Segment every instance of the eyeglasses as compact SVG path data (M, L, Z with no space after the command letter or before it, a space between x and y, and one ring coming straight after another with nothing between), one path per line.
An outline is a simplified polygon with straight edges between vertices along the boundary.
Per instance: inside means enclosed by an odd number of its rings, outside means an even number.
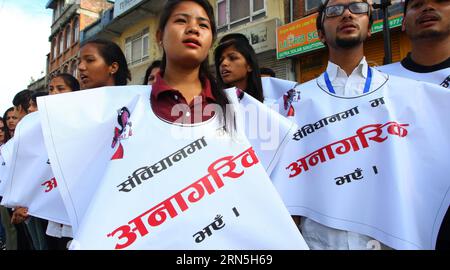
M345 9L349 9L350 12L354 14L361 14L368 13L369 11L369 4L365 2L353 2L351 3L346 5L342 4L335 5L326 7L325 12L326 17L335 17L340 16L344 13Z

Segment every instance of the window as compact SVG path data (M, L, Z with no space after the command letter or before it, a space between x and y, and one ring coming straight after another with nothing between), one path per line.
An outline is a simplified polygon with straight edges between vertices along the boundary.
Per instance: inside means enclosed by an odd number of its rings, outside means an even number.
M149 49L149 29L147 28L140 33L134 36L130 37L126 39L125 48L125 54L128 64L134 64L139 63L148 59L149 55L148 53Z
M53 18L55 22L59 17L60 14L59 11L58 3L57 2L53 13L54 14Z
M77 63L76 61L72 61L70 71L71 69L71 73L76 79L77 77Z
M62 54L64 50L64 42L63 33L60 33L59 38L59 54Z
M78 18L76 19L75 20L74 25L72 31L73 29L73 42L76 43L79 39L79 22Z
M61 15L63 12L64 1L60 1L57 3L58 15Z
M71 43L71 39L72 33L70 27L70 25L67 25L65 33L66 35L66 49L69 48L70 48Z
M221 1L218 1L217 5L218 15L218 20L217 25L219 28L227 24L227 2L224 0Z
M217 2L217 6L218 14L217 19L218 31L224 31L232 28L255 20L266 16L266 7L265 0L219 0Z
M233 0L229 0L230 10L230 22L236 22L242 20L248 20L246 19L250 17L250 1Z
M57 56L57 38L55 37L52 42L52 60L55 60Z
M305 8L306 12L307 12L317 9L320 5L322 1L323 0L305 0Z

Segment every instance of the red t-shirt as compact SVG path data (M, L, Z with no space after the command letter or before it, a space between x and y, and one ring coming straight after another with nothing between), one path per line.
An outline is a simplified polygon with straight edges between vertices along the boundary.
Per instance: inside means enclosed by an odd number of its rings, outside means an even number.
M153 111L157 116L169 122L186 123L196 123L205 121L211 118L213 114L209 115L202 112L206 105L215 103L215 99L212 94L210 81L206 79L200 96L194 98L194 100L188 105L182 93L168 85L158 72L156 79L152 87L152 91L150 100ZM182 105L177 107L172 111L175 105Z

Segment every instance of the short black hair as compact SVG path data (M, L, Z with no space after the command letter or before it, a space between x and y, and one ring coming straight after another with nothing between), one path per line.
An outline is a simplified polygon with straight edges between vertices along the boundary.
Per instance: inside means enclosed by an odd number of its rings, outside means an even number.
M17 93L13 99L13 104L16 108L17 107L20 105L25 112L28 113L28 111L30 104L32 93L30 90L26 89Z
M275 72L271 69L269 68L264 67L260 68L260 74L263 75L261 74L269 75L271 77L276 77L276 76Z
M143 85L147 85L148 83L148 77L149 77L151 73L154 68L160 68L162 64L162 61L160 60L154 60L148 68L147 68L143 82Z
M244 34L240 33L231 33L224 36L220 39L219 44L227 41L232 39L234 40L238 40L249 43L249 41L247 37Z
M318 15L316 21L316 25L317 31L322 31L320 32L324 33L323 26L324 16L325 10L330 0L324 0L320 5L318 9ZM364 0L362 1L369 4L369 10L368 14L369 18L369 29L370 29L373 23L373 19L371 6L368 2L368 0Z

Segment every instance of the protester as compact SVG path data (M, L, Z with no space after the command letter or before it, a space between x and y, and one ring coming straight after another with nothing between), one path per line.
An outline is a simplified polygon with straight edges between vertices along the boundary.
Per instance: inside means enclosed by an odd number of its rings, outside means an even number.
M32 93L31 98L29 110L30 113L38 111L37 101L37 97L49 95L48 94L47 92L34 92L36 93Z
M369 68L368 64L364 56L363 43L371 34L370 29L372 22L371 9L367 0L351 1L353 0L328 0L319 6L319 14L316 21L317 30L321 41L328 47L329 55L329 60L325 78L329 78L323 82L331 93L343 96L350 97L362 94L379 87L385 82L385 77L374 70L372 77L372 83L365 89L361 88L361 85L367 86L366 82L369 77L369 72L373 70ZM301 230L309 246L313 249L367 249L367 243L374 239L355 233L339 230L325 226L309 218L302 218L301 223Z
M48 224L46 232L47 236L47 241L49 250L66 250L70 241L73 238L71 226L69 226L51 221L48 221ZM80 85L77 79L70 74L66 73L61 73L52 78L49 84L49 94L52 95L77 91L81 90L80 89Z
M6 123L5 123L3 118L1 116L0 118L0 147L4 144L6 139L5 137L5 133ZM6 249L6 232L1 222L0 224L0 250L2 250ZM0 217L1 219L2 212L4 211L0 211ZM0 203L2 198L0 195Z
M93 40L83 45L81 49L79 67L80 75L84 81L83 87L86 89L96 87L106 86L118 83L122 85L127 84L126 80L131 78L129 72L123 53L117 45L109 41L103 40ZM49 221L47 228L47 240L50 250L62 250L67 249L68 244L72 238L72 227L51 221ZM72 75L63 73L55 76L49 83L49 91L50 95L71 92L80 90L80 84Z
M18 122L26 115L31 112L29 111L30 105L32 92L30 90L26 89L17 93L13 99L13 102L15 114Z
M227 92L218 88L208 69L208 53L217 34L212 5L207 0L184 1L167 1L160 18L156 38L163 50L162 64L153 86L110 87L73 95L71 109L82 115L86 107L79 107L82 103L75 103L76 98L102 96L97 107L89 106L89 113L99 116L95 124L90 118L85 120L75 139L64 136L71 148L59 158L53 157L54 150L49 150L50 160L59 160L53 168L57 178L64 169L60 166L73 157L69 152L82 150L90 139L105 141L112 138L111 143L99 145L94 160L86 156L79 162L77 170L83 171L83 177L79 178L69 172L61 179L76 185L61 185L63 197L75 214L71 215L77 233L71 248L116 248L207 248L246 247L305 248L303 240L277 195L263 166L254 162L255 171L239 169L227 173L224 177L243 178L241 182L235 181L222 196L211 197L204 192L189 195L191 202L210 199L206 204L189 204L190 210L181 205L180 218L172 211L167 215L149 219L155 227L152 237L140 238L147 236L143 225L137 239L132 237L116 243L123 227L120 223L162 199L179 189L191 184L191 179L203 176L208 168L210 174L215 175L208 162L229 160L234 155L252 149L237 121L238 116L225 113L233 103L237 112L242 104L238 102L235 91ZM196 151L196 161L181 153L178 158L183 158L180 163L187 167L176 169L168 168L179 164L164 164L163 172L154 169L155 178L131 190L122 184L115 183L139 166L156 161L186 146L203 140L207 142L208 148ZM215 213L219 210L217 207L234 209L233 217L229 216L227 228L239 234L220 235L211 242L200 245L202 233L194 240L191 234L208 219L210 209ZM45 100L48 107L40 108L44 116L58 117L56 100L49 96ZM284 123L289 123L247 94L247 99ZM66 132L71 128L46 126L47 121L43 121L45 132ZM94 131L101 126L110 126L113 133L106 129L101 132ZM269 188L266 192L251 193L249 187L253 190L261 188ZM264 230L253 229L250 224L263 224ZM240 215L237 208L248 208L247 215ZM281 142L277 141L272 153L280 151ZM138 193L153 186L157 189L151 192ZM104 220L97 226L91 226L95 219ZM105 202L109 205L108 209L97 211ZM209 195L213 186L205 182ZM214 214L218 223L223 217ZM88 184L82 193L79 187ZM279 135L285 139L287 130ZM75 124L70 120L60 124ZM54 147L59 148L59 141L55 141ZM170 240L161 242L159 236ZM139 203L128 204L129 199ZM245 166L250 169L250 164L244 161ZM239 189L237 185L250 185ZM84 125L94 125L94 130ZM219 181L217 191L223 185ZM262 206L266 211L257 211ZM163 225L169 229L160 230ZM270 235L265 234L267 230L271 231ZM89 156L95 152L87 151ZM177 177L172 173L181 173ZM202 181L209 181L205 176ZM164 204L169 204L170 197ZM92 177L98 173L99 177Z
M3 118L1 116L0 119L0 146L6 142L6 136L5 138L6 130L6 124Z
M118 84L125 85L127 79L131 79L124 55L120 48L115 44L109 41L101 40L93 40L83 45L81 49L79 66L80 76L82 79L84 89ZM59 250L66 249L67 243L71 240L72 234L70 226L59 224L55 222L49 221L47 229L47 238L43 240L42 233L43 227L39 218L38 222L33 221L37 218L28 215L28 208L24 207L17 207L13 214L12 223L17 224L27 220L27 227L33 226L31 233L35 248L40 250L44 249ZM80 90L80 85L76 79L69 74L62 73L55 76L49 83L49 93L52 95ZM15 95L14 102L18 119L22 119L33 107L32 95L27 89Z
M54 222L49 220L46 231L46 238L49 251L50 250L63 250L67 249L68 244L71 239L72 235L71 227L66 225ZM52 95L71 92L80 90L80 85L77 79L70 74L66 73L60 73L53 77L49 83L48 90L49 94ZM44 92L40 92L32 94L32 104L36 104L37 109L37 105L36 98L39 96L44 96L48 94Z
M80 76L80 80L82 89L87 89L105 86L123 85L127 85L127 80L131 80L131 75L128 69L126 58L118 45L110 41L99 39L94 39L96 40L89 41L83 44L80 50L80 54L78 68Z
M244 34L240 33L231 33L224 35L219 41L218 43L220 44L225 42L229 40L236 40L250 44L248 39Z
M271 69L266 67L262 67L261 69L260 67L260 71L261 77L276 77L276 76L275 72Z
M77 79L71 75L67 73L60 73L53 77L50 82L48 88L48 92L51 96L52 95L63 93L76 91L80 90L80 85Z
M219 44L214 53L215 62L217 77L219 88L224 89L232 87L235 87L247 93L261 102L263 102L264 98L259 67L254 49L248 42L240 38L229 38L225 37L221 39L226 41Z
M278 102L283 113L293 105L295 112L292 118L300 125L298 131L292 136L278 168L272 175L272 180L282 196L291 214L301 216L300 228L311 249L435 249L435 238L450 199L445 192L449 189L448 166L441 160L450 146L446 138L450 136L450 127L441 115L448 115L445 104L450 101L450 93L441 87L395 76L389 76L369 67L365 59L363 44L370 34L372 16L369 1L327 0L318 9L316 24L319 38L328 47L329 61L326 70L322 75L291 90ZM401 133L391 132L396 128L402 129ZM433 167L433 172L428 171L428 166ZM434 143L428 143L431 136ZM437 124L439 131L434 129Z
M204 7L207 5L204 1L174 1L166 5L171 11L165 11L160 18L157 34L157 39L160 45L163 49L163 55L160 69L152 88L152 92L151 105L157 115L162 118L171 122L175 122L180 117L171 115L172 107L178 104L185 104L190 108L183 112L186 122L203 121L208 119L212 116L202 115L201 119L194 119L193 114L193 109L195 104L194 97L197 96L201 97L199 105L203 108L210 103L217 103L224 109L228 101L224 93L217 91L217 87L215 81L208 68L208 61L207 56L213 40L216 36L216 27L213 18L213 13ZM200 14L207 15L204 19L200 20L188 17L177 15L174 10L187 5L196 7L196 12L201 9ZM180 31L183 27L188 32L184 34ZM186 62L182 61L183 57Z
M404 17L402 26L402 30L405 31L412 45L412 50L402 61L377 68L386 73L441 85L446 88L450 88L450 1L428 0L406 0L404 4ZM439 233L436 248L450 250L450 211L448 210Z
M331 93L349 97L362 94L380 86L385 82L385 77L375 71L373 72L372 81L368 88L362 90L361 85L365 86L369 76L370 69L364 56L363 43L367 38L371 36L370 28L372 24L371 10L368 1L328 0L323 3L319 8L319 15L316 21L317 28L320 40L328 47L329 53L329 61L326 73L329 80L325 79L326 85ZM370 237L326 227L308 218L303 218L301 224L301 229L303 233L309 236L308 241L309 246L314 249L367 249L367 243L371 241ZM332 88L327 82L330 81ZM313 237L316 233L317 237Z
M80 64L80 71L85 81L85 87L96 86L107 86L104 84L116 83L116 79L120 84L126 84L127 77L124 73L129 73L122 51L112 42L100 40L95 40L83 45L82 50ZM47 245L50 250L63 250L67 248L67 244L71 240L72 234L72 227L51 221L48 221L47 232ZM51 95L76 91L80 90L80 86L78 82L72 75L63 73L55 76L49 83L49 91ZM18 218L28 218L26 212ZM112 48L108 53L102 52L106 49ZM118 61L126 66L119 66ZM103 55L112 58L103 58ZM27 211L29 208L21 208ZM116 56L114 53L120 53ZM109 66L105 63L111 63ZM46 163L42 166L48 166Z
M5 245L5 249L8 250L17 250L18 248L18 232L15 225L11 224L11 217L9 212L7 208L1 205L0 204L0 209L1 225L4 231L4 236L3 240ZM24 249L26 247L20 246Z
M11 218L12 210L0 205L0 214L2 226L5 231L5 246L7 250L18 250L18 244L21 243L20 247L24 249L29 249L25 246L29 244L25 240L24 233L24 229L22 225L19 229L11 223ZM13 136L17 121L14 111L14 106L5 111L3 119L4 127L4 140L3 144L6 144ZM21 236L18 242L18 233ZM24 243L26 245L21 245Z
M411 42L412 48L411 52L400 62L380 67L378 69L389 74L400 76L441 85L446 88L450 88L450 3L447 1L433 0L406 0L404 4L404 17L402 27Z
M155 82L156 78L156 74L160 71L161 62L160 60L156 60L151 63L151 64L147 69L144 78L143 85L151 85Z
M28 215L28 210L26 207L16 206L11 217L11 223L16 224L21 224L23 221L31 239L33 248L37 250L47 250L47 245L45 237L45 233L46 221L42 219ZM14 109L16 117L19 123L23 118L23 117L32 112L33 109L32 104L32 92L26 89L16 94L13 100Z
M6 110L3 116L3 118L6 123L7 132L6 132L5 136L7 141L14 136L14 131L18 121L15 114L14 109L14 107L10 107L10 108Z

